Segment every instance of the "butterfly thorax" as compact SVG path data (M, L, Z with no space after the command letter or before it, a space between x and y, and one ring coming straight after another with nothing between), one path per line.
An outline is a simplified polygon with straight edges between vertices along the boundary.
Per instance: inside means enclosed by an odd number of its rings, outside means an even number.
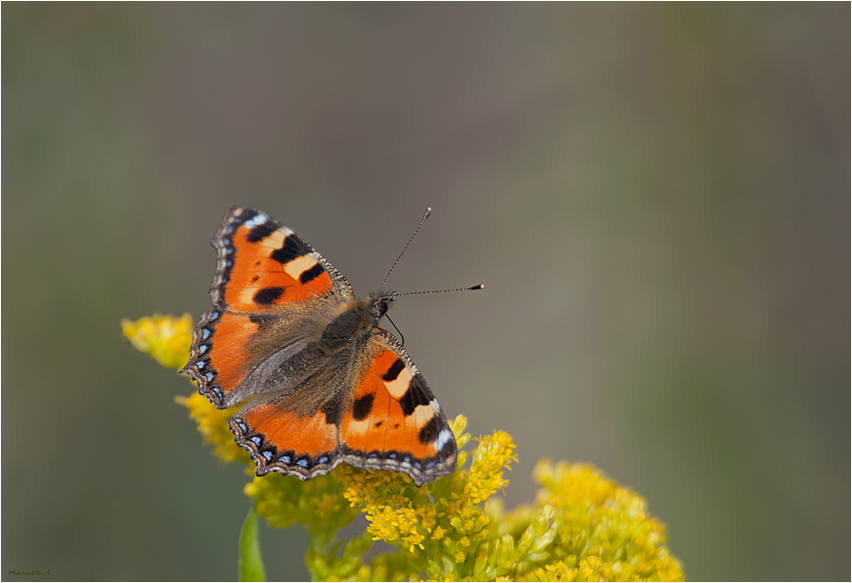
M395 298L395 294L391 293L378 292L371 293L368 300L357 300L346 304L345 309L328 324L323 331L322 336L323 343L329 348L333 349L345 346L354 338L368 336L373 328L377 326L381 318L385 315Z

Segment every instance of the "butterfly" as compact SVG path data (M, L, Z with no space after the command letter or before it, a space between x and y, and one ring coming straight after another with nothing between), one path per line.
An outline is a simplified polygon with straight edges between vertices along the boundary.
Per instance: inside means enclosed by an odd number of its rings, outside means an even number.
M417 486L455 471L458 447L444 414L425 381L394 335L377 326L396 298L394 292L371 293L367 299L357 300L347 279L298 235L262 212L246 207L233 207L227 213L211 243L217 252L217 269L210 292L213 304L194 329L189 362L180 372L190 375L203 395L220 409L242 406L228 423L238 445L250 452L258 477L272 471L306 480L327 473L343 462L362 469L399 471L408 475Z

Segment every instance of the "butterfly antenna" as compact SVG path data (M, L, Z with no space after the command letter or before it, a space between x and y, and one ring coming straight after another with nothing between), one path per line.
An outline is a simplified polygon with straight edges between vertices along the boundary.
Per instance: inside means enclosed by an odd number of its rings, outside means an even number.
M463 288L441 290L421 291L412 292L396 293L394 295L395 299L397 297L411 295L427 294L438 293L444 293L464 291L473 291L483 289L485 287L482 283L474 286Z
M485 288L483 284L479 284L468 288L464 288L441 290L423 291L399 293L393 293L392 295L394 299L401 296L438 293L443 293L463 291L473 291ZM404 346L404 335L387 314L384 314L393 326L401 338L401 345Z
M424 223L431 214L431 208L428 206L418 226L413 233L410 238L408 242L392 266L379 287L379 289L384 289L384 285L399 261L417 234Z

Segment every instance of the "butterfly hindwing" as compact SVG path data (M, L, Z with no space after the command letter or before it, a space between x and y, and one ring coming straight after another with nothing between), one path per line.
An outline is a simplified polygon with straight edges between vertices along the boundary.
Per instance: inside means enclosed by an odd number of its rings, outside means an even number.
M375 328L363 361L353 367L359 371L347 379L346 368L332 364L317 370L289 394L245 409L230 422L238 444L249 451L257 466L258 475L276 471L305 479L327 473L342 461L363 469L385 469L407 473L418 486L454 470L457 456L455 439L444 415L421 375L393 336L385 330ZM331 387L337 390L322 391L320 387Z
M302 416L275 403L268 403L250 408L229 422L238 444L248 450L255 462L258 476L273 471L293 475L307 480L317 474L325 474L341 462L338 453L338 428L334 423L330 423L325 412L319 409L310 416Z

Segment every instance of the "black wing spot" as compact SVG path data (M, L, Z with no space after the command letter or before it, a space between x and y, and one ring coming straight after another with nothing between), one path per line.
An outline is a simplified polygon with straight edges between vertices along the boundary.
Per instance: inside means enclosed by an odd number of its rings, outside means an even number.
M278 225L269 220L262 224L254 226L249 232L246 237L249 242L254 243L260 242L268 237L278 229Z
M310 252L308 246L295 235L291 233L284 241L281 248L275 250L270 256L270 258L282 264L285 264Z
M405 367L405 365L401 359L397 358L397 359L394 363L383 376L382 379L387 382L391 382L394 381Z
M418 440L423 444L433 443L437 438L439 431L437 417L433 416L425 426L421 428L418 434Z
M377 428L381 426L383 422L382 421L378 421L380 422L375 423L375 427Z
M323 273L324 273L323 267L317 262L313 267L301 273L299 279L302 284L306 284L308 283Z
M455 439L451 439L446 443L444 447L439 453L444 457L450 457L456 453L456 444Z
M353 418L357 421L361 421L367 417L372 410L374 401L374 394L368 394L356 399L353 403L352 410Z
M405 394L401 397L399 401L405 416L411 415L419 405L428 405L430 401L416 377L410 381L408 389Z
M269 305L275 302L284 292L284 288L279 286L269 287L261 289L254 294L253 301L258 304Z
M258 211L247 207L243 207L241 214L236 219L235 217L235 222L243 223L248 222L258 215Z

